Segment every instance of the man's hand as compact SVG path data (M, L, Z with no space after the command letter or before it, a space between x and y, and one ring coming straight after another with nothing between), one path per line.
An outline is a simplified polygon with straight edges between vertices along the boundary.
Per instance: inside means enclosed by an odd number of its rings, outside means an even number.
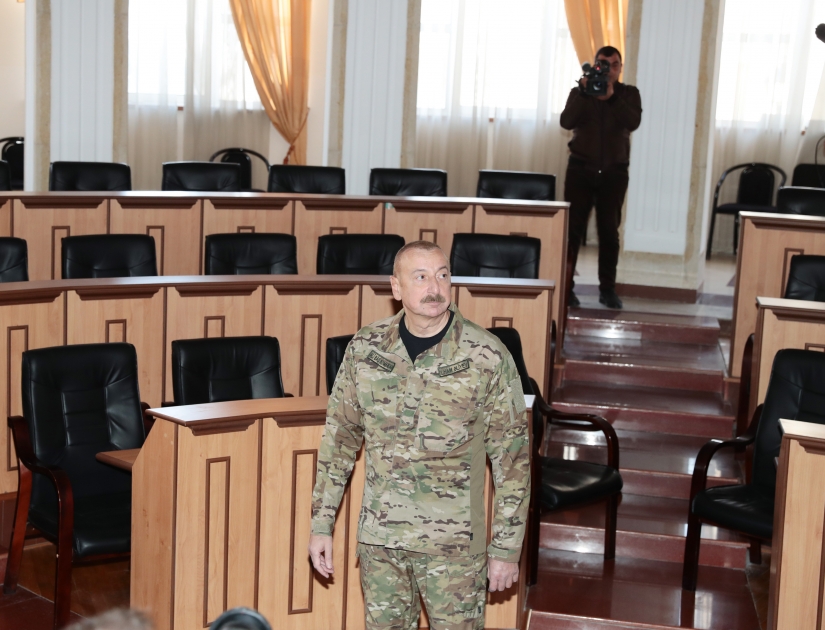
M607 91L604 95L598 96L596 98L603 101L609 99L613 96L614 92L614 84L612 81L608 81Z
M489 592L503 591L513 585L518 580L519 570L517 563L506 562L489 557L488 564L488 572Z
M326 578L331 577L334 571L332 560L332 537L325 535L317 535L311 534L308 548L312 563L316 571Z

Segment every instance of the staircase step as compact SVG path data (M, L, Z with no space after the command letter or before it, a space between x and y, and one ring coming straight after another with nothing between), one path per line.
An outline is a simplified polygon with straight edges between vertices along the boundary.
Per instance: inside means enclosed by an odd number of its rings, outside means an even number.
M617 540L617 556L622 557L682 563L683 559L688 505L688 499L667 499L623 493L618 513ZM541 520L540 545L545 548L583 553L603 554L605 507L603 502L572 509L544 514ZM702 544L700 548L700 565L742 569L746 566L749 541L731 531L705 525L702 531Z
M699 629L722 628L733 630L759 628L759 622L744 571L700 565L696 594L681 590L682 563L626 558L605 561L601 555L548 550L540 550L538 583L528 591L527 606L531 610L528 630L617 630L690 628Z
M615 428L633 431L695 436L728 438L732 436L735 419L731 407L718 392L690 391L639 386L589 383L567 380L553 394L552 404L559 410L574 413L594 413L605 417Z
M720 335L720 327L717 319L709 317L669 315L650 313L640 313L579 308L570 311L567 322L566 336L589 336L610 339L622 338L649 341L661 341L686 344L696 344L713 345L717 343Z

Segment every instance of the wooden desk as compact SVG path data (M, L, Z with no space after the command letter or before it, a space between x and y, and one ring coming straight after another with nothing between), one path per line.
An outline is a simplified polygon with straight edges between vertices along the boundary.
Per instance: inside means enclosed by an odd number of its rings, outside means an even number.
M97 453L95 457L99 461L128 472L131 472L135 462L140 452L140 449L127 449Z
M789 420L780 420L784 434L782 439L777 480L771 564L768 627L773 630L820 630L825 619L825 557L823 553L823 515L825 511L825 426Z
M322 579L312 570L306 550L310 534L311 500L317 465L318 450L325 423L327 397L309 397L243 401L149 410L157 420L133 466L131 606L150 612L158 630L202 629L228 607L249 606L260 610L275 628L291 630L343 629L358 630L364 627L364 611L356 556L356 533L364 482L364 466L360 453L336 520L332 547L337 569L333 580ZM487 628L519 628L525 590L524 553L519 587L488 597ZM491 507L493 488L488 470L484 504Z
M742 212L740 216L740 233L735 286L729 372L732 377L740 378L743 351L748 336L756 330L757 316L756 297L779 298L783 296L792 256L798 254L825 254L825 218L811 216Z

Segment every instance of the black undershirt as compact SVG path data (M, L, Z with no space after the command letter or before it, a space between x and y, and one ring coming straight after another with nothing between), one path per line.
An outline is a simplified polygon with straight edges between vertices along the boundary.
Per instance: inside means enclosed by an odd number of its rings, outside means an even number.
M412 334L406 326L404 316L400 323L399 330L401 338L412 361L414 363L419 355L438 344L444 337L452 322L454 316L454 312L450 310L450 316L448 321L441 331L432 337L418 337Z

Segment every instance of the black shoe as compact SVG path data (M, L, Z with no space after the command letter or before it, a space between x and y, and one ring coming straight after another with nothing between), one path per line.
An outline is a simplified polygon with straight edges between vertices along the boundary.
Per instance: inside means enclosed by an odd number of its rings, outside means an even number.
M568 301L568 307L572 308L576 308L580 307L580 302L576 295L571 290L569 294Z
M608 308L615 309L623 309L623 304L621 300L613 289L608 289L600 291L599 302Z

